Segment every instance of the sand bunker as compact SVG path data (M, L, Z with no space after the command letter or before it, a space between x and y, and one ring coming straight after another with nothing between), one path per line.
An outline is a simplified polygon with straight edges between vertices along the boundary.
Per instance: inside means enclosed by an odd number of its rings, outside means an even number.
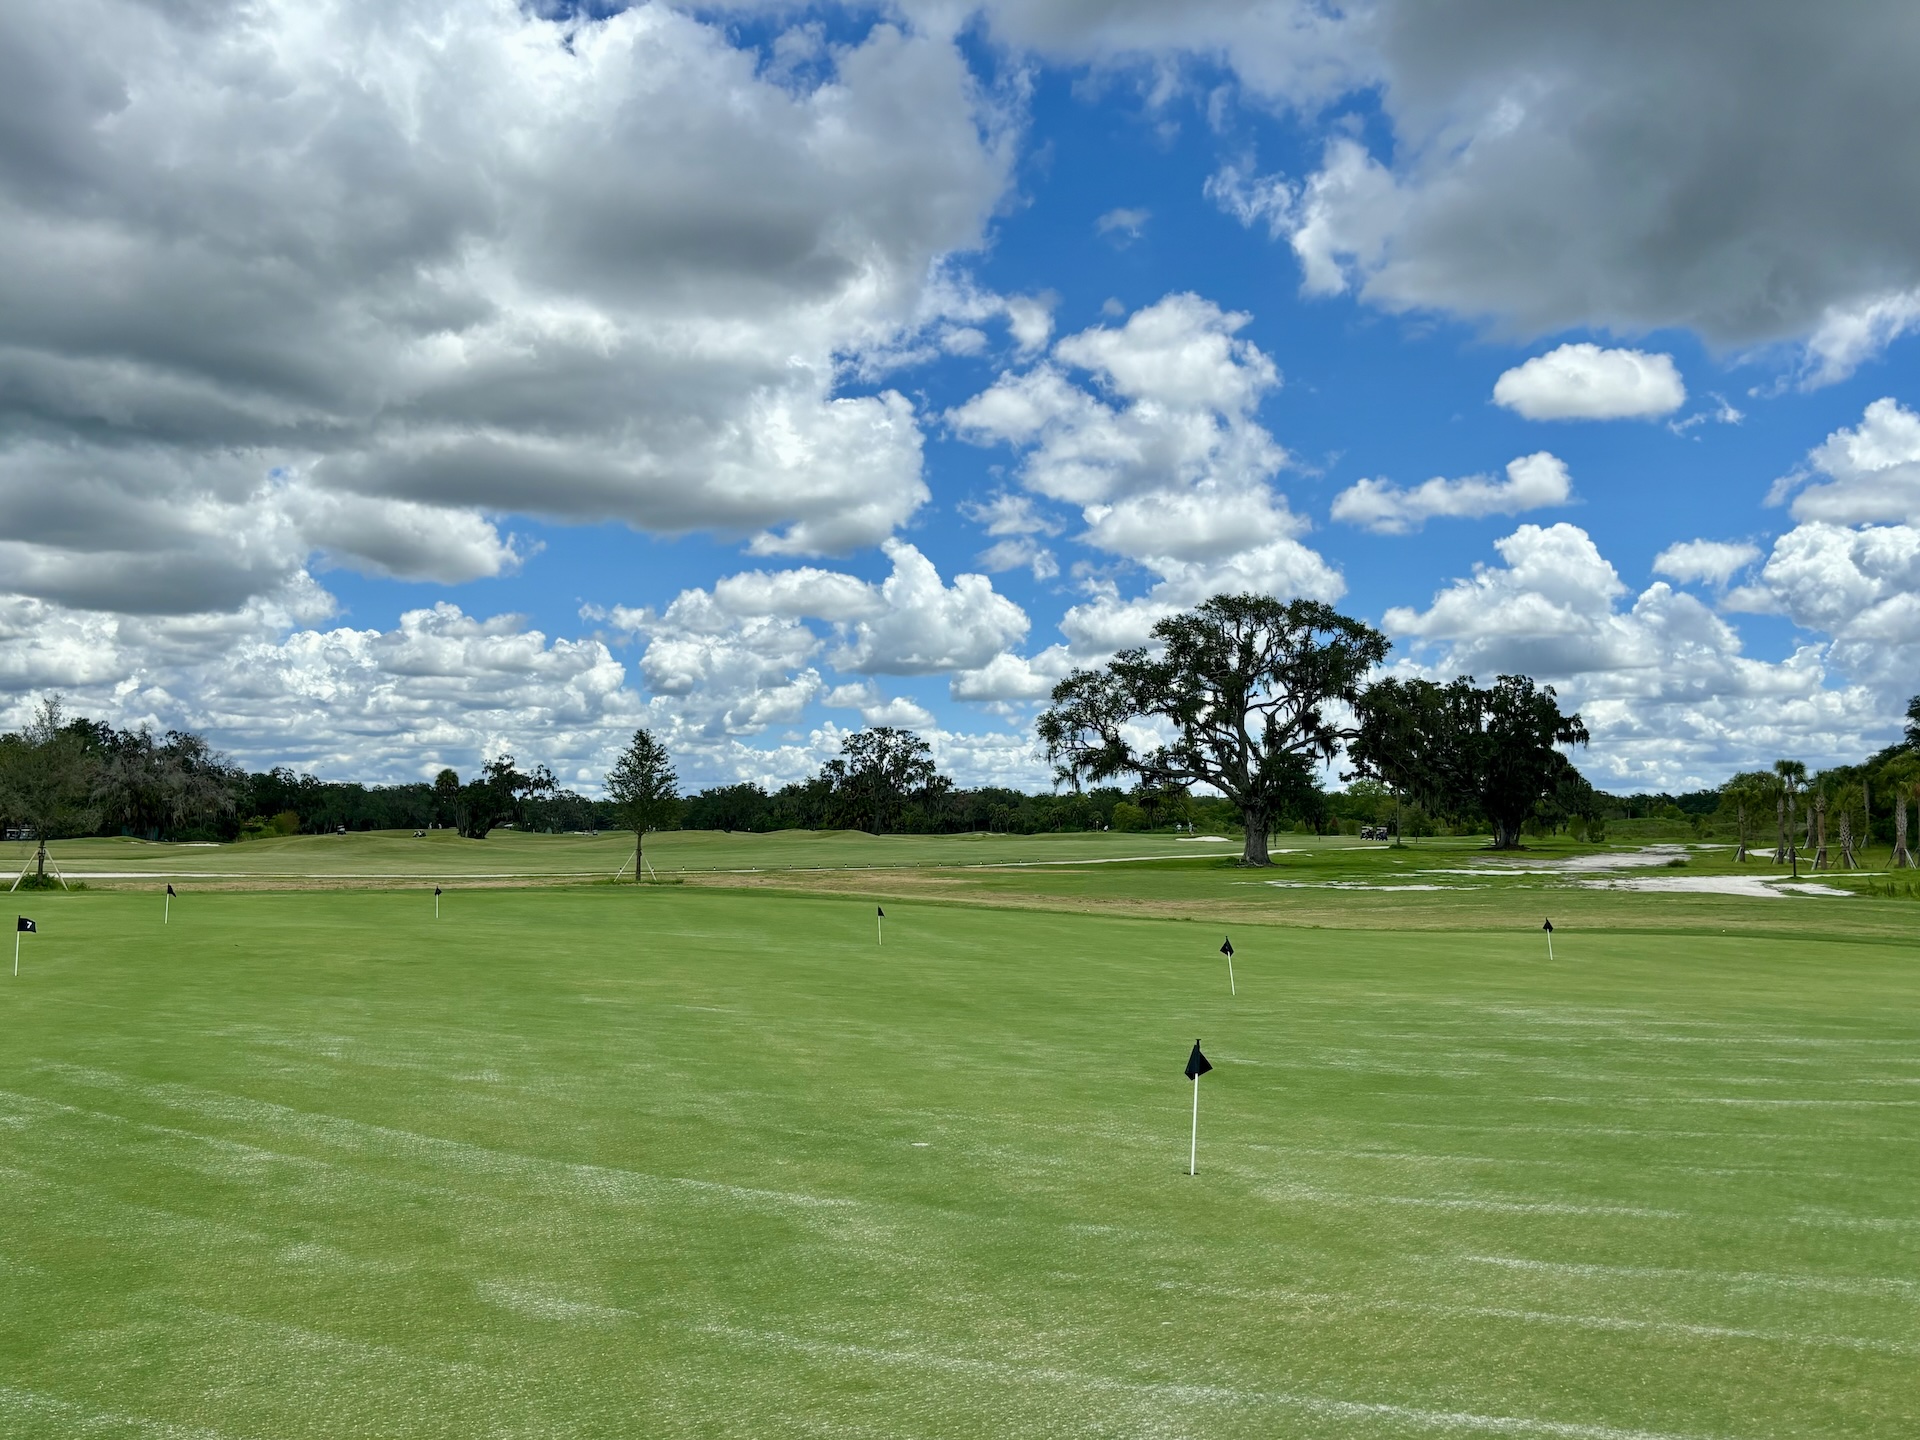
M1574 882L1585 888L1660 893L1698 893L1725 894L1761 898L1788 898L1781 892L1786 891L1812 896L1847 897L1853 893L1847 890L1811 882L1774 881L1748 876L1645 876L1585 879Z

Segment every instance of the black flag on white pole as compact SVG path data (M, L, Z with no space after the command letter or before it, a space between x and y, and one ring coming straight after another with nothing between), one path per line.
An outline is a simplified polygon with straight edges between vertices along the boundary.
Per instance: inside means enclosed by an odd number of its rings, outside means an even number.
M37 926L34 920L24 916L18 916L16 928L16 945L14 961L14 974L17 979L19 971L20 935L26 933L37 933Z
M1200 1048L1200 1043L1197 1038L1185 1067L1185 1075L1193 1083L1193 1111L1190 1144L1190 1176L1197 1173L1197 1126L1198 1082L1201 1075L1209 1072L1213 1068Z
M1543 930L1546 935L1550 962L1553 958L1552 934L1554 928L1549 917L1543 921Z
M172 898L176 898L176 893L170 881L166 886L163 904L163 923L170 923L170 904Z
M884 908L876 905L876 921L877 943L884 945L883 923L884 919Z
M1220 951L1226 958L1229 971L1230 985L1230 994L1237 996L1237 985L1234 977L1233 962L1234 950L1231 944L1230 938L1224 938Z
M442 889L437 883L434 889L435 909L435 918L438 919L440 914L440 898L442 894Z

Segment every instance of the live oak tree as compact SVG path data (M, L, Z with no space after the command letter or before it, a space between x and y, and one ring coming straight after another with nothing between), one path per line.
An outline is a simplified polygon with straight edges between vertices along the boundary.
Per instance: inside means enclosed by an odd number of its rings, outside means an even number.
M1238 806L1246 830L1241 864L1267 866L1269 825L1287 804L1313 793L1315 767L1332 759L1352 732L1339 712L1357 702L1365 674L1384 660L1389 645L1384 635L1318 602L1245 594L1212 598L1193 611L1165 618L1152 627L1153 646L1122 651L1104 668L1076 671L1056 686L1036 728L1059 778L1074 784L1130 775L1156 787L1208 785ZM1167 743L1147 747L1136 739L1155 720L1172 732Z
M930 746L916 732L892 727L878 727L854 733L844 740L840 757L828 762L821 773L832 794L832 810L844 821L869 828L873 834L886 833L896 825L910 803L928 804L951 789L951 780L939 774Z
M1359 721L1349 752L1359 770L1382 780L1435 814L1456 816L1477 810L1492 824L1495 848L1517 848L1522 826L1544 801L1553 802L1562 791L1577 806L1586 788L1559 747L1586 743L1589 737L1580 716L1562 714L1553 686L1538 686L1527 676L1501 675L1491 687L1479 688L1466 675L1444 685L1422 680L1377 682L1355 703Z
M465 838L484 839L494 826L519 818L524 801L552 793L556 787L555 778L546 766L537 766L530 774L519 771L514 755L504 754L484 763L479 777L461 786L457 794L456 815L460 835Z
M1472 688L1466 680L1447 687L1430 681L1386 678L1368 687L1358 708L1359 727L1347 750L1358 775L1382 781L1393 792L1402 813L1395 832L1404 833L1404 807L1409 802L1433 816L1454 817L1468 802L1474 788L1470 754L1463 742L1469 726L1461 713L1464 691Z
M1550 793L1571 764L1556 746L1586 745L1590 737L1579 715L1562 715L1553 686L1538 686L1526 676L1504 675L1480 695L1477 768L1481 806L1494 827L1496 848L1517 848L1522 824L1543 796Z
M644 834L674 818L678 806L677 779L667 750L647 729L638 729L608 774L606 788L622 828L631 829L635 836L634 879L641 882Z

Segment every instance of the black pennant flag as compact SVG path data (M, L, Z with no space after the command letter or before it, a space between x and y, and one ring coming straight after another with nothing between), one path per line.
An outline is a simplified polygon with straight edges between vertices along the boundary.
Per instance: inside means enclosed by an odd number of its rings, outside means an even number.
M434 891L434 895L437 899L443 894L442 889L437 884Z
M37 926L35 921L25 916L19 916L17 920L17 932L37 933Z
M877 918L884 918L884 908L876 906L876 910Z
M170 882L166 887L166 896L173 898L177 898L177 894Z
M1213 1068L1202 1052L1197 1038L1185 1068L1185 1077L1196 1081L1199 1076L1209 1072Z
M1554 928L1550 919L1545 920L1542 927L1544 932L1552 933Z
M1235 952L1229 938L1223 940L1223 944L1220 948L1220 953L1231 959Z

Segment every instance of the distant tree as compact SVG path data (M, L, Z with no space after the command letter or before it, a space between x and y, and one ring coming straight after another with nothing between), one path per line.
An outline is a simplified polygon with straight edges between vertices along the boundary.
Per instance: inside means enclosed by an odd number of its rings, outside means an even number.
M529 798L551 794L555 788L554 778L546 766L538 766L530 774L519 771L514 755L504 754L484 763L480 776L460 787L457 814L460 834L465 838L484 839L494 827L519 818L522 802Z
M1904 734L1906 746L1920 751L1920 694L1911 698L1905 711L1906 723Z
M1355 732L1340 723L1336 706L1357 702L1363 677L1388 653L1385 636L1319 602L1246 594L1211 598L1195 610L1158 621L1151 633L1157 649L1127 649L1099 670L1076 671L1056 686L1036 728L1059 778L1075 785L1129 774L1156 786L1210 785L1238 806L1244 827L1243 865L1267 866L1269 826L1283 810L1317 792L1314 772ZM1147 749L1137 743L1136 721L1163 721L1174 731L1170 742Z
M648 830L657 828L672 818L678 809L677 780L667 749L644 728L636 730L628 746L616 760L607 777L606 790L622 828L631 829L635 836L634 883L641 881L644 835Z
M49 839L89 832L97 822L100 811L94 796L101 765L89 726L69 724L60 695L45 698L21 732L0 738L0 799L9 818L21 824L36 841L36 879L44 884Z
M939 773L928 742L912 731L890 727L877 727L852 734L844 740L841 755L823 768L823 776L832 783L836 808L846 820L882 835L895 828L909 805L916 802L924 807L951 789L951 782Z
M1557 745L1585 745L1590 737L1578 714L1562 715L1553 686L1538 686L1526 676L1501 675L1491 689L1482 692L1475 767L1481 804L1493 826L1495 848L1517 848L1521 824L1543 796L1550 794L1572 767Z
M1746 862L1753 835L1753 823L1773 802L1779 790L1779 778L1771 771L1737 773L1722 785L1723 806L1733 809L1737 840L1735 862Z
M727 786L710 788L689 798L680 817L681 826L687 829L762 832L772 827L772 799L763 787L748 781Z
M1490 688L1477 688L1467 676L1443 686L1423 680L1376 682L1356 704L1360 725L1349 752L1363 773L1372 774L1433 813L1456 816L1473 808L1485 815L1493 830L1495 849L1517 848L1523 826L1541 805L1565 791L1574 808L1591 814L1594 794L1557 747L1587 743L1588 733L1579 716L1562 714L1554 689L1519 675L1503 675Z
M1807 781L1807 768L1803 762L1780 759L1773 766L1778 834L1774 863L1791 863L1796 878L1799 847L1795 823L1799 800Z
M1469 681L1445 686L1426 680L1385 678L1369 686L1356 709L1360 725L1347 750L1357 775L1376 779L1386 785L1396 797L1396 839L1405 831L1405 808L1411 804L1433 816L1454 817L1470 802L1475 789L1471 754L1464 742L1471 728L1462 710L1463 692L1471 688Z
M443 827L456 824L460 806L461 783L457 772L451 768L444 768L437 774L433 783L432 822Z

